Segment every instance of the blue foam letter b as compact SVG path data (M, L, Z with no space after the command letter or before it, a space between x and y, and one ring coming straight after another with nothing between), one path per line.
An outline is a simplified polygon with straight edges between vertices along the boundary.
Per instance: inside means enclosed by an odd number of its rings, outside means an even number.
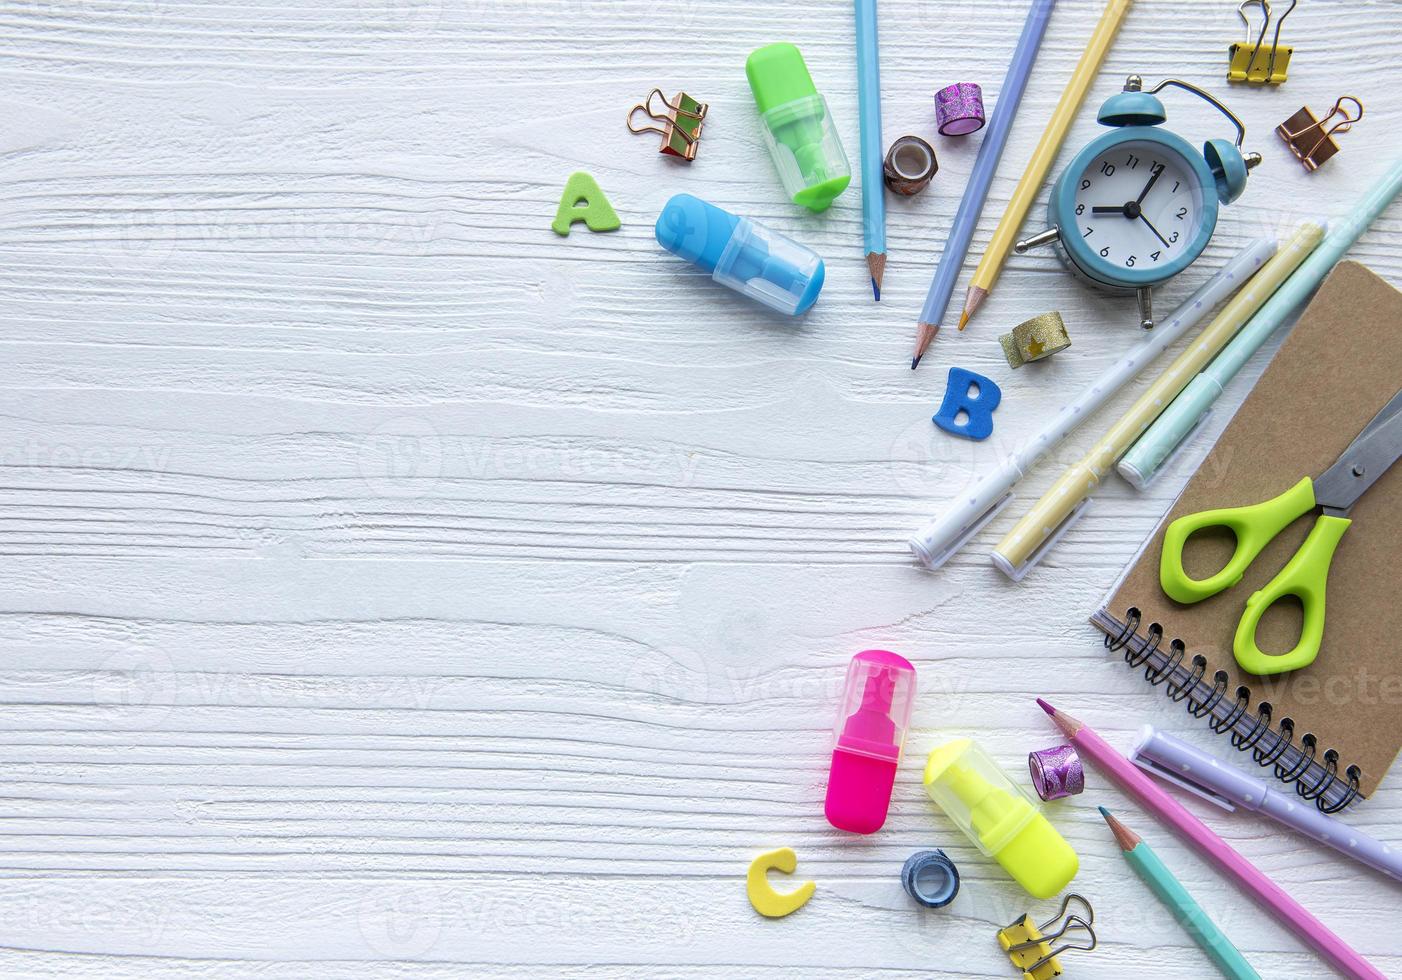
M973 440L986 439L993 431L992 414L1001 401L1001 390L993 381L976 373L957 367L950 367L943 404L931 420L946 432ZM962 423L955 420L962 411L965 417Z

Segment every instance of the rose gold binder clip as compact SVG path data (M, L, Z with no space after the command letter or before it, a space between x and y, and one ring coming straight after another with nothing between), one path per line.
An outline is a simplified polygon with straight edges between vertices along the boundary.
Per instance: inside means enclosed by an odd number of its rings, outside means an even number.
M695 158L708 105L700 103L681 91L670 103L659 88L650 92L646 102L632 107L627 122L629 130L634 133L656 132L663 136L658 152L678 157L689 162ZM635 126L634 118L641 111L654 125ZM654 100L660 101L666 112L658 112L653 109Z
M1324 118L1318 120L1308 107L1303 107L1276 128L1276 132L1307 171L1313 172L1338 152L1339 148L1334 136L1348 131L1363 115L1363 105L1356 97L1342 96ZM1347 102L1356 110L1351 114L1345 107Z

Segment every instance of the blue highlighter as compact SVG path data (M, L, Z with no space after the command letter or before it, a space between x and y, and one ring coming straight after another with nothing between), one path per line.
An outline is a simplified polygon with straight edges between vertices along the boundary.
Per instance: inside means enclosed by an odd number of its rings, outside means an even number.
M689 194L677 194L668 201L655 225L655 238L665 249L710 273L716 281L776 311L793 316L803 314L815 303L824 281L824 263L815 252L744 217L740 217Z

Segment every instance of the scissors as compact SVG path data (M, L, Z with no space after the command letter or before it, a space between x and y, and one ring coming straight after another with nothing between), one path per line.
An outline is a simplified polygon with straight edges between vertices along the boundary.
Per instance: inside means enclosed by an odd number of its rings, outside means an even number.
M1181 603L1192 604L1235 586L1266 545L1295 520L1320 506L1323 512L1292 558L1267 584L1248 599L1234 637L1233 650L1237 664L1254 675L1272 675L1308 666L1319 654L1324 629L1326 584L1334 552L1351 521L1347 516L1352 506L1402 455L1402 394L1400 390L1360 433L1331 467L1314 479L1306 477L1277 497L1254 505L1210 510L1180 517L1166 528L1160 564L1160 584L1167 596ZM1201 580L1191 579L1183 568L1183 550L1188 537L1201 529L1220 526L1230 529L1237 539L1232 556L1218 573ZM1293 650L1280 654L1266 654L1256 644L1256 629L1267 608L1286 596L1297 596L1303 607L1302 635Z

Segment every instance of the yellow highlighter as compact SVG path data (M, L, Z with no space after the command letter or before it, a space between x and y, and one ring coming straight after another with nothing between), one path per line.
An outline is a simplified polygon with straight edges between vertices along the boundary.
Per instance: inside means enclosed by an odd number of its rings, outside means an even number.
M926 793L984 854L994 858L1033 898L1044 899L1058 895L1078 872L1078 855L1043 815L1026 791L1013 782L976 742L962 737L937 748L929 754L923 780Z

